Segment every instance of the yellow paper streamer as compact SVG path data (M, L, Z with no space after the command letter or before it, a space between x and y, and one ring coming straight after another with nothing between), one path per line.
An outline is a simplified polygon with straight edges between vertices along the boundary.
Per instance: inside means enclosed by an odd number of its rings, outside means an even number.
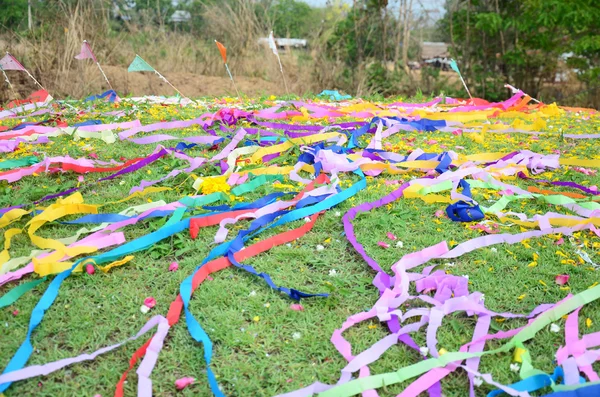
M31 212L22 209L16 208L18 209L13 209L7 212L1 217L0 218L0 228L3 228L18 220L25 215L29 214Z
M525 352L526 354L526 350L518 347L516 347L514 351L513 357L513 361L516 362L521 363L523 362L522 357Z
M75 262L63 262L39 263L34 257L33 261L34 265L34 272L41 277L48 275L60 273L72 267ZM129 255L122 259L111 263L105 266L99 266L98 268L106 274L111 268L120 266L132 260L135 256ZM93 259L83 261L76 266L73 272L78 273L83 271L83 266L89 264L95 264Z
M133 259L134 259L134 255L129 255L122 259L111 263L108 265L104 266L100 266L99 268L102 272L106 273L111 269L114 267L122 266L122 265L127 263Z
M275 153L282 152L296 145L309 144L343 136L343 134L333 132L331 133L318 134L305 137L291 139L284 142L280 144L261 148L254 153L251 157L251 161L254 163L258 163L264 156Z

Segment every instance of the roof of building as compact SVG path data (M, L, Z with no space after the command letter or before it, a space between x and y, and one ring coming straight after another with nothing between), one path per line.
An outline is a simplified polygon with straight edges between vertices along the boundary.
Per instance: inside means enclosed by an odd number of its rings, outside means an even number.
M172 22L176 22L174 23L181 22L189 22L191 19L191 13L187 11L181 10L177 10L171 15L170 20Z
M423 42L421 46L421 58L424 59L440 58L444 58L449 56L448 49L448 44L443 42Z

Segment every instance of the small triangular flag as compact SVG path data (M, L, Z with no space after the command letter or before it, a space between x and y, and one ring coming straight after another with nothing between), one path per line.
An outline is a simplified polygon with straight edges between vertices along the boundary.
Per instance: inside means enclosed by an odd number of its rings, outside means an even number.
M138 55L137 54L135 58L131 63L128 68L128 72L137 72L146 71L155 72L155 69L152 67Z
M98 61L93 52L88 42L84 40L81 49L80 54L76 55L75 58L79 60L87 59L91 59L95 62L99 62Z
M453 59L450 60L450 65L451 69L460 75L461 74L458 67L457 62Z
M226 47L221 43L215 40L215 42L221 55L223 60L226 65L227 62L227 58Z
M453 71L454 71L458 74L461 81L470 98L473 99L471 94L461 73L458 67L457 62L453 59L450 60L450 65L449 65Z
M26 70L20 63L16 58L7 52L5 56L1 59L0 60L0 69L7 70L27 71Z

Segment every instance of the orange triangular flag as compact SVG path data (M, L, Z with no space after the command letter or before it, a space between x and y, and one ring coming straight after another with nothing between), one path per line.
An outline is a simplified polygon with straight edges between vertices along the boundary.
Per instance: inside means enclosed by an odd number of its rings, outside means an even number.
M219 50L221 55L224 62L225 63L227 63L227 59L226 48L224 45L219 42L215 40L215 42Z

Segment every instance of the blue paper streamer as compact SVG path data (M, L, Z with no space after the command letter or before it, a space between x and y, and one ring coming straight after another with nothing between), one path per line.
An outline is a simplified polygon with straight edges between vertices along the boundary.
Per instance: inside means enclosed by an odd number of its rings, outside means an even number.
M118 97L117 93L113 90L109 90L101 94L91 96L86 98L85 101L94 101L94 100L107 98L108 102L115 102L116 98Z

